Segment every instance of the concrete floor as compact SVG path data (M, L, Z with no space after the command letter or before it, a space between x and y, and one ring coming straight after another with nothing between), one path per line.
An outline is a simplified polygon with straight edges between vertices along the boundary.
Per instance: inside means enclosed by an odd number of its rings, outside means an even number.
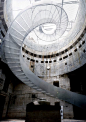
M9 120L4 120L0 121L1 122L25 122L25 120L21 120L13 119L7 119ZM68 119L64 119L60 122L86 122L86 120L72 120Z
M13 119L6 119L8 120L4 120L0 121L1 122L25 122L25 120L21 120Z
M74 120L70 119L72 120L68 119L64 119L60 122L86 122L86 120Z

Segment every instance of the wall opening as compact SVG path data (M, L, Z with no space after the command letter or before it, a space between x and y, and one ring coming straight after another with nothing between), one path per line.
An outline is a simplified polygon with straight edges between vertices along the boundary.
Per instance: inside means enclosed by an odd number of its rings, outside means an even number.
M53 85L59 87L59 81L55 81L54 80Z

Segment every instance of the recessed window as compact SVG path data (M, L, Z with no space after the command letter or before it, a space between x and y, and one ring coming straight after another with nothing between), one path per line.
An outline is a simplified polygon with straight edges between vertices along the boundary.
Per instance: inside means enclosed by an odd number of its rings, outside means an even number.
M63 54L64 54L64 51L60 52Z
M59 81L55 81L54 80L53 85L59 87Z
M71 56L73 54L71 53L68 55Z
M46 56L43 57L46 58Z
M82 33L81 36L82 37L85 35Z
M50 58L50 55L48 55L48 58Z
M56 62L56 60L53 61Z
M75 43L75 46L78 42L77 40Z
M79 45L79 47L80 49L82 45Z
M62 58L65 59L69 56L67 55Z
M86 50L84 48L83 52L86 53Z
M53 55L50 56L53 57Z
M36 63L38 63L38 60L36 60Z
M86 31L86 26L84 30Z
M69 51L67 50L66 48L65 52Z
M22 51L24 51L24 47L22 47Z
M41 61L41 63L44 63L44 61Z
M31 59L27 57L27 60L29 60Z
M67 63L64 64L67 65Z
M31 56L33 56L33 53L31 53Z
M39 55L39 58L41 58L41 55Z
M59 56L58 52L56 55L57 56Z
M70 49L74 48L72 47L74 46L70 46Z
M36 54L34 54L34 57L36 57Z
M33 68L33 65L31 65L31 68Z
M79 37L78 40L79 41L82 39Z
M61 77L64 77L64 75L61 75Z
M4 38L5 36L5 35L1 29L1 33Z
M78 49L73 50L76 52L77 50Z
M85 41L83 41L82 44L85 44Z
M35 60L32 61L35 62Z
M28 53L28 51L26 50L27 55Z
M49 61L49 63L52 63L52 61Z
M58 60L61 61L63 59L61 58Z
M31 61L35 62L34 58L33 60L32 58Z
M48 63L48 61L45 61L45 63Z

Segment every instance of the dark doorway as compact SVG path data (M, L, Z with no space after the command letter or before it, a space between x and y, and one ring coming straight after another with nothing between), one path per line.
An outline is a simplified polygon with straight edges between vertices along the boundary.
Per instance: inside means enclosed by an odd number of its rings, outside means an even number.
M38 102L41 104L39 105L34 105L34 103L30 103L27 105L26 112L26 121L24 122L61 122L60 109L60 104L59 103L55 103L55 105L53 106L49 104L51 103L43 101L42 101Z
M86 110L84 110L76 106L73 106L74 115L74 119L81 120L86 120Z

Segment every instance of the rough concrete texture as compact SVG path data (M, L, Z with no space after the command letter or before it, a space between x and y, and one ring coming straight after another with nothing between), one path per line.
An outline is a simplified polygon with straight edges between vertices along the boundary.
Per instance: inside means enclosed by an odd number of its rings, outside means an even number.
M2 70L0 70L0 90L2 90L4 86L5 78L5 76L2 72Z
M73 120L68 119L64 119L60 121L63 122L86 122L86 120L75 120L71 119ZM25 120L21 120L13 119L7 119L9 120L0 121L1 122L25 122Z
M9 118L25 118L26 116L26 105L31 102L35 100L39 100L36 98L32 98L32 97L35 93L35 97L42 98L46 99L46 100L51 102L51 104L55 104L53 103L57 101L58 100L50 97L47 97L47 96L37 92L38 91L34 90L22 83L21 83L19 84L14 88L14 92L11 96L10 99L9 108L7 116Z
M26 118L26 122L42 122L40 121L44 122L48 122L46 121L51 122L57 122L55 121L61 122L60 109L60 107L58 103L57 104L53 106L49 105L49 102L44 102L42 100L40 105L35 105L31 103L32 104L28 104L27 109Z
M25 122L25 120L21 120L13 119L8 119L6 120L0 121L1 122Z
M63 101L61 101L52 97L50 97L35 90L22 83L18 83L14 88L12 83L10 83L9 86L8 93L8 97L7 95L6 99L3 112L3 118L7 117L8 118L25 118L26 116L26 108L27 104L29 104L31 102L35 101L39 101L39 99L37 98L44 99L48 102L50 102L50 105L55 105L55 102L60 102L60 106L63 106L63 114L64 118L70 119L68 118L73 118L73 108L71 104L66 103ZM64 87L68 89L69 87L68 88L69 84L67 87ZM62 84L64 83L63 81ZM35 96L36 98L33 97ZM66 77L65 75L64 77Z
M86 122L86 120L72 120L68 119L64 119L60 122Z
M84 36L81 40L79 44L72 49L71 49L66 53L61 55L62 56L56 57L51 59L51 58L48 60L52 60L53 63L51 64L47 63L41 64L40 61L43 59L36 58L35 59L39 60L39 61L38 65L36 62L36 64L30 61L31 62L27 61L27 59L28 55L24 54L27 56L25 60L27 63L28 64L30 63L29 69L30 68L32 72L34 72L37 76L41 77L43 80L52 84L53 84L53 81L59 81L59 87L64 88L62 89L70 90L70 82L67 76L66 75L58 77L57 74L60 73L64 73L63 69L65 72L73 70L76 68L78 68L78 65L84 64L85 54L83 51L85 47L85 44L81 46L82 53L79 48L77 50L79 51L75 52L74 53L74 49L78 47L82 40L83 41L84 41L86 37L86 35L84 35ZM73 118L73 109L72 105L69 104L64 102L57 99L52 98L40 93L21 83L16 85L14 89L12 82L9 86L8 93L8 97L7 95L6 100L3 113L3 117L8 116L6 117L15 118L13 117L18 118L19 116L19 118L23 117L22 118L26 116L26 105L31 102L38 99L31 98L34 93L36 97L40 98L44 98L52 104L50 105L54 105L54 101L55 103L56 101L60 102L60 105L63 106L64 118ZM57 50L57 46L51 44L50 49L52 49L52 53L54 51L53 49ZM69 40L68 40L64 42L66 43L60 43L65 46L66 44L67 46L65 47L68 47L67 43L69 43ZM78 39L79 38L77 37L81 35L79 33L75 40L72 40L71 46L76 39ZM63 58L65 55L66 54L68 55L68 58L63 60ZM41 49L41 51L43 51L42 47L38 48L36 46L36 49ZM1 5L0 3L1 8L3 6L2 3L4 3L0 0ZM59 58L62 57L62 61L59 61ZM47 67L50 66L50 70L47 70ZM70 57L69 54L72 52L73 53ZM55 58L56 61L57 59L57 62L53 62ZM9 12L9 16L12 11L8 11ZM31 68L31 65L35 66L33 67L35 68ZM3 15L1 15L1 18L3 18ZM80 16L82 21L82 16L84 15ZM84 28L84 26L81 31L82 32ZM46 59L44 59L42 60L46 61ZM11 7L8 8L11 10ZM83 10L81 11L84 11L84 7ZM30 56L33 58L35 57ZM79 58L80 60L77 59ZM40 76L45 76L43 77ZM74 64L73 62L74 60ZM65 64L66 62L66 66ZM79 31L79 28L78 29ZM48 48L49 50L49 47ZM59 64L61 65L58 65Z

